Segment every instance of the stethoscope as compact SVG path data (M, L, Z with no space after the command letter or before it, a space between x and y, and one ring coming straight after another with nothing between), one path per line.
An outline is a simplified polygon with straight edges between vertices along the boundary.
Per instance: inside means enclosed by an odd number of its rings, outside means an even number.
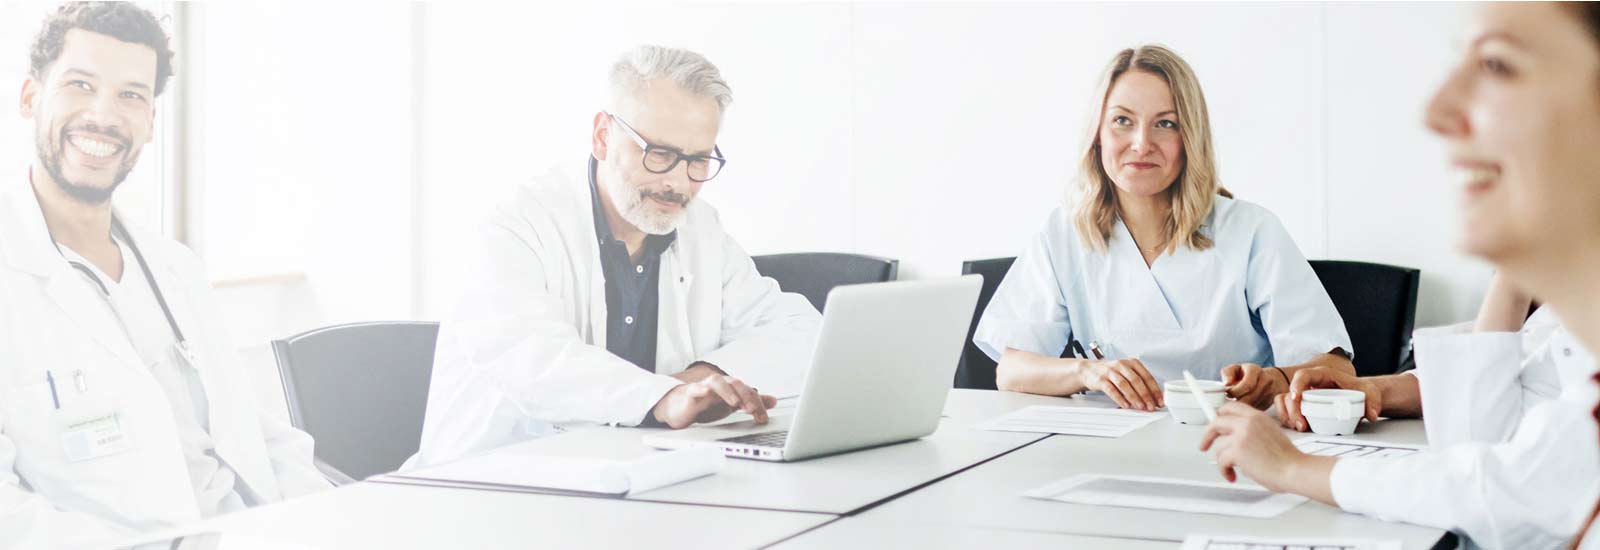
M176 320L164 295L138 245L114 213L111 219L111 228L113 235L128 246L151 289L175 339L175 348L182 358L192 366L196 364L187 339ZM109 305L112 301L109 287L96 273L91 267L75 260L68 259L51 233L51 243L74 270L78 271L94 284Z

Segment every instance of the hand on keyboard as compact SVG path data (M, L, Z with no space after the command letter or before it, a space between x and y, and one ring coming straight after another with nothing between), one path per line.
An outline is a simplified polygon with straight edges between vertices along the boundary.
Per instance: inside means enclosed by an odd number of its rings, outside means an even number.
M742 381L730 376L709 376L696 382L679 385L667 393L654 407L653 413L656 420L674 429L681 429L696 423L712 422L726 417L736 411L743 411L751 414L757 424L765 424L768 420L767 410L777 405L776 397L761 395Z

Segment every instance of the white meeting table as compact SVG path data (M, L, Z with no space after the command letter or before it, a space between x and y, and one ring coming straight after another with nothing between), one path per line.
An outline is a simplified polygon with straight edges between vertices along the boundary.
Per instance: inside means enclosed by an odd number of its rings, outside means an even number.
M1042 434L979 431L971 428L975 422L1010 411L1032 400L1000 401L988 392L954 391L947 402L945 417L935 433L919 440L789 463L777 463L731 458L720 473L626 498L630 500L847 515L1046 437ZM619 428L596 426L517 444L520 453L628 460L658 452L640 443L643 435L665 429ZM792 414L793 409L786 407L773 412L777 415Z
M768 547L777 550L828 550L842 548L901 548L925 550L987 548L999 548L1007 550L1049 550L1072 549L1117 550L1174 550L1179 546L1170 542L1061 534L1048 532L982 528L944 524L940 525L901 523L869 519L870 514L843 518Z
M1401 539L1407 549L1432 547L1445 534L1442 530L1378 521L1309 501L1273 520L1060 503L1021 497L1023 492L1077 473L1132 474L1203 480L1220 480L1215 465L1195 448L1203 428L1179 425L1165 417L1120 439L980 431L973 425L1028 405L1110 406L1096 399L1041 397L1003 392L952 390L939 431L922 440L785 464L734 459L718 474L622 499L362 482L320 494L208 520L173 532L219 531L306 549L361 548L508 548L553 547L673 549L677 548L992 547L1024 548L1069 547L1138 550L1175 547L1188 534L1210 533L1264 536L1333 536ZM639 442L646 429L592 427L522 444L552 455L626 459L654 452ZM1365 424L1358 436L1403 443L1423 443L1422 422L1409 420Z
M1311 500L1275 518L1265 519L1065 503L1024 497L1022 493L1077 474L1108 474L1164 477L1206 481L1223 481L1210 455L1197 449L1205 427L1181 425L1167 417L1120 438L1053 436L863 513L854 519L891 525L923 525L935 528L958 526L987 529L1020 530L1122 539L1179 542L1188 534L1241 534L1255 536L1372 538L1401 540L1406 549L1430 549L1446 534L1443 530L1379 520L1345 512ZM1363 423L1354 437L1408 444L1427 443L1421 420L1384 420L1377 423ZM1038 398L1062 405L1084 405L1084 399ZM1288 432L1294 438L1312 435Z
M592 498L363 482L289 501L218 517L174 531L168 535L214 532L223 533L223 548L229 548L228 536L242 536L261 547L285 550L323 550L374 549L396 550L572 548L599 549L700 550L711 548L758 548L835 519L832 515L751 510Z

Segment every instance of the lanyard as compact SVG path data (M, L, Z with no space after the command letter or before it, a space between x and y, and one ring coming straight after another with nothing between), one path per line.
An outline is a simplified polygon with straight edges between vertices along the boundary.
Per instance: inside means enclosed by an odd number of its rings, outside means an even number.
M143 275L149 284L175 338L177 350L184 355L186 360L192 360L188 353L189 348L187 339L176 320L162 291L137 244L117 217L113 215L111 221L112 234L126 244L132 253ZM84 275L101 291L103 297L109 300L110 296L109 288L94 272L90 267L80 262L68 260L70 266ZM63 258L66 257L51 234L51 241Z

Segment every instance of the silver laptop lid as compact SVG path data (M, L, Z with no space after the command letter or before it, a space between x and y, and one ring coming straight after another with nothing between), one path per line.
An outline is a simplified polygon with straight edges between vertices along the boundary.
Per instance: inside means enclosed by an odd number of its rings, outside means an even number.
M790 460L918 438L932 433L938 424L964 344L982 282L980 275L962 277L843 286L830 291L811 367L807 375L783 453Z

